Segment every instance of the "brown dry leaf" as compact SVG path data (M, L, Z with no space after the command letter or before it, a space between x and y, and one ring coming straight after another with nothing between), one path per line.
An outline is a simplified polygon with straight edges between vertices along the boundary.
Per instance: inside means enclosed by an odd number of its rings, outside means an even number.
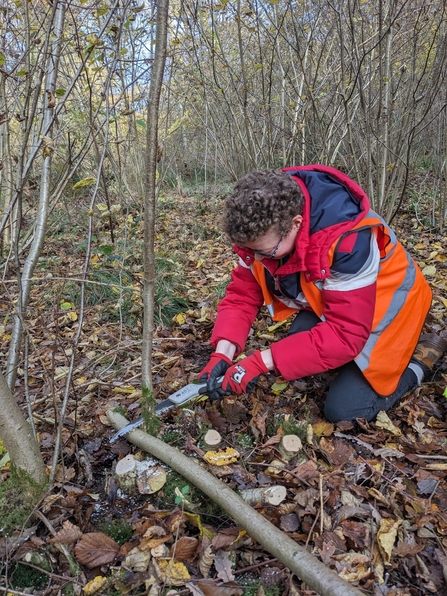
M247 415L247 410L241 402L239 398L232 397L228 397L223 399L222 404L222 410L224 415L228 421L233 424L237 424L246 419Z
M90 569L113 562L118 552L120 547L112 538L101 532L84 534L77 543L74 550L75 556L78 562Z
M314 504L320 500L320 492L314 488L310 488L303 491L298 492L294 498L297 503L307 511L310 512L315 513L316 510Z
M63 495L61 494L55 494L51 495L48 495L43 501L42 508L42 512L44 513L48 513L54 504L58 501L63 499Z
M393 424L391 420L388 415L384 411L380 411L377 416L375 423L376 427L386 430L395 436L401 436L402 434L401 430Z
M266 419L268 415L268 412L263 412L265 413L260 413L255 416L254 416L252 421L254 425L258 430L260 432L261 438L262 439L264 439L266 431Z
M337 561L336 568L339 575L348 582L356 582L369 577L371 573L371 559L368 555L364 555L360 553L349 553L341 555L334 555L333 559Z
M217 535L213 537L212 541L212 545L215 550L216 551L220 549L226 548L233 545L246 535L246 531L238 527L229 527L221 530Z
M402 522L400 519L397 520L389 518L382 518L380 521L379 528L377 534L377 543L384 562L386 564L390 564L392 552L397 535L398 529Z
M282 435L283 434L279 433L269 438L262 446L262 448L265 448L280 443Z
M63 466L59 465L56 467L55 480L57 482L63 483L71 481L76 475L75 469L72 467L66 468Z
M137 548L133 548L127 555L124 560L123 565L125 568L130 569L135 572L143 572L147 571L149 563L151 559L151 555L149 550L143 551Z
M201 573L204 578L208 577L211 567L214 561L214 549L210 543L201 553L199 562L198 566Z
M229 553L222 550L218 550L215 555L214 560L214 565L217 573L217 577L226 583L232 582L235 578L232 571L232 562L229 557Z
M292 470L295 476L300 479L308 481L319 476L318 468L317 464L312 460L308 460L298 466Z
M50 539L50 542L55 542L66 545L73 544L82 537L82 532L77 525L72 524L70 521L67 520L63 522L63 528L58 531L54 537Z
M328 566L329 566L330 563L332 558L336 551L336 548L334 544L323 541L323 545L322 546L318 551L321 557L324 564Z
M140 544L140 549L143 551L154 548L168 541L170 537L166 532L164 528L160 526L151 526L147 530L142 537Z
M344 441L337 439L333 443L334 449L328 456L330 463L335 466L340 466L345 464L351 459L352 455L356 453L354 449Z
M320 441L319 445L322 450L327 454L331 454L335 449L334 444L323 436Z
M435 549L435 553L438 559L438 561L442 568L444 580L447 584L447 556L444 552L439 549Z
M344 536L352 541L357 548L364 548L366 543L366 539L368 534L367 527L364 523L350 520L346 520L340 523Z
M163 583L173 586L183 586L191 578L185 565L181 562L176 562L171 559L159 559L153 564L157 565L160 573L160 578Z
M199 542L197 538L182 536L171 548L170 555L177 561L191 561L194 557L196 553Z

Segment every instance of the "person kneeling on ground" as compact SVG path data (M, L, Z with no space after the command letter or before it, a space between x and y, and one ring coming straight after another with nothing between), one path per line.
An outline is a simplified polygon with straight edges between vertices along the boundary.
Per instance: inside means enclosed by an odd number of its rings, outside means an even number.
M369 200L362 188L341 172L329 166L311 165L249 173L236 184L233 193L226 199L223 218L223 229L233 243L239 260L218 311L211 338L214 351L208 363L199 375L199 380L206 383L210 399L252 391L260 375L272 371L289 381L337 368L339 372L329 389L325 403L325 418L334 422L364 417L371 421L380 410L388 410L407 392L417 386L428 375L447 347L447 341L432 333L420 336L431 302L431 290L417 265L382 218L370 208ZM232 360L242 352L250 330L262 304L267 306L271 318L278 322L294 316L288 335L261 352L257 351L234 364ZM217 379L222 376L221 387Z

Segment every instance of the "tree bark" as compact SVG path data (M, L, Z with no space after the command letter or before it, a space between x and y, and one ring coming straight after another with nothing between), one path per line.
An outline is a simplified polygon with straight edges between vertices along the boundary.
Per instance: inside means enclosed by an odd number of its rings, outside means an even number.
M53 145L51 137L51 127L54 120L54 107L48 107L46 99L43 99L44 113L43 128L48 131L44 154L44 159L42 169L38 212L35 227L35 235L28 255L24 265L22 274L19 279L19 300L17 306L17 313L14 318L6 370L6 380L12 392L15 383L23 335L23 318L28 306L32 283L31 279L40 255L44 241L50 198L50 180ZM49 54L47 75L44 88L54 94L56 86L56 79L62 42L62 38L65 15L65 2L60 1L55 9L54 40ZM49 151L45 155L45 149Z
M156 40L155 55L152 70L147 114L146 159L145 167L146 171L144 208L144 278L143 300L144 312L142 351L142 385L152 391L152 378L151 369L154 322L154 282L156 273L155 268L155 249L156 187L159 107L166 57L169 0L159 0L157 7L156 28Z
M25 420L9 388L3 375L0 372L0 435L5 447L9 453L11 461L15 467L24 471L35 481L40 484L46 483L46 478L45 466L39 448L39 446L33 435L31 427Z
M362 592L344 580L331 570L302 547L249 506L236 493L198 465L196 461L185 456L180 451L140 430L134 430L125 437L135 445L159 459L192 483L226 511L237 524L246 529L249 535L256 540L303 581L322 596L361 596ZM107 416L117 430L129 422L118 413L108 410Z

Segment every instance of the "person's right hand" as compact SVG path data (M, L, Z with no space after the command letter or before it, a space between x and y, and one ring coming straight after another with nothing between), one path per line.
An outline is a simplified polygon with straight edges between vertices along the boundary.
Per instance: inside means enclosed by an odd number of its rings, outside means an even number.
M199 381L207 383L207 391L206 393L210 399L220 399L226 392L217 387L217 379L223 376L227 370L232 365L232 361L225 354L214 352L211 356L209 362L199 374Z

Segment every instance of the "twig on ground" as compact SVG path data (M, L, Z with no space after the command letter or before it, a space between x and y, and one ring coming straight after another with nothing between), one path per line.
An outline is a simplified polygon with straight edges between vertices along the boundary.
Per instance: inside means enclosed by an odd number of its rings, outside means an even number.
M324 530L324 522L323 509L324 505L323 490L323 476L320 472L319 478L319 482L320 502L320 535L322 535Z
M261 563L256 564L233 571L234 575L251 571L260 567L274 563L278 561L278 559L277 558L273 558L265 561L259 562Z
M0 591L2 592L6 592L9 594L11 594L19 596L29 596L29 593L26 593L14 590L13 589L2 586L0 586Z

